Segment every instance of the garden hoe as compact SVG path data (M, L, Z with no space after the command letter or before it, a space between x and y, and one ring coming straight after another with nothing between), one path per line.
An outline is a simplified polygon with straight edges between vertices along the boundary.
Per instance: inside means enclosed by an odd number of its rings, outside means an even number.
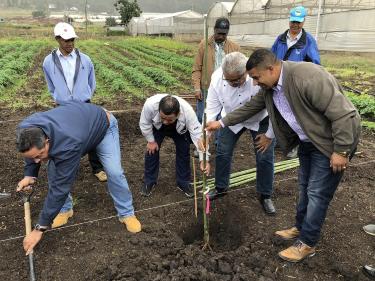
M32 191L21 191L19 192L18 192L22 199L24 206L25 219L26 235L27 235L32 232L31 231L31 219L30 204L30 200L32 193ZM36 281L34 266L34 262L33 253L32 251L28 256L29 261L30 281Z

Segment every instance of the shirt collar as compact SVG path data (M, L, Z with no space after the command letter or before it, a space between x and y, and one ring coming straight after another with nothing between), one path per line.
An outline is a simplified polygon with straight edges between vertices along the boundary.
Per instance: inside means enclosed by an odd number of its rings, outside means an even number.
M74 48L73 51L69 54L66 56L64 56L60 50L61 49L57 49L56 53L59 57L61 56L67 58L69 57L76 58L76 53Z
M273 87L273 90L277 92L281 90L282 86L283 74L283 65L282 63L281 68L279 79L276 86Z
M216 40L215 42L215 47L219 49L220 48L221 50L224 46L224 42L220 43L216 43Z
M302 28L301 30L297 36L293 39L292 38L290 34L290 30L288 30L287 35L287 39L291 40L292 41L297 41L301 38L302 34Z

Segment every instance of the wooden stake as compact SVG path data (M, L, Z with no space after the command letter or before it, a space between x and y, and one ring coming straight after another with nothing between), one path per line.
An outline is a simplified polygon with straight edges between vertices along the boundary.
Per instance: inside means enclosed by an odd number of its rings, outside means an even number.
M194 193L194 199L195 215L197 219L198 216L197 199L197 191L196 176L196 172L195 159L193 155L192 159L193 167L193 177Z

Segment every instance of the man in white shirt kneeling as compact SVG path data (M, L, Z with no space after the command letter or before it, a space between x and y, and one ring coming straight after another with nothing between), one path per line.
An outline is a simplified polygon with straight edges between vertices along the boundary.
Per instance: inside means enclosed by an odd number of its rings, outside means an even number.
M190 144L194 143L199 153L200 163L200 169L208 175L210 171L210 166L209 161L205 162L207 166L203 167L203 154L201 151L203 144L199 143L202 136L202 128L194 111L190 104L180 97L166 94L156 94L145 101L141 115L139 124L143 135L147 141L145 157L144 184L141 188L141 194L144 196L150 196L157 183L159 168L159 150L165 137L172 138L176 146L176 176L177 186L187 197L191 197L195 194L191 185L190 148ZM208 160L208 152L205 158Z

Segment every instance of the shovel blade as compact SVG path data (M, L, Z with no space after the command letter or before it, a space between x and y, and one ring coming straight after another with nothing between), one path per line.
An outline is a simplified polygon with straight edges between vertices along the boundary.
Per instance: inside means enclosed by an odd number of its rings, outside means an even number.
M36 279L34 267L34 260L33 253L31 253L28 255L29 263L29 269L30 277L30 281L36 281Z

